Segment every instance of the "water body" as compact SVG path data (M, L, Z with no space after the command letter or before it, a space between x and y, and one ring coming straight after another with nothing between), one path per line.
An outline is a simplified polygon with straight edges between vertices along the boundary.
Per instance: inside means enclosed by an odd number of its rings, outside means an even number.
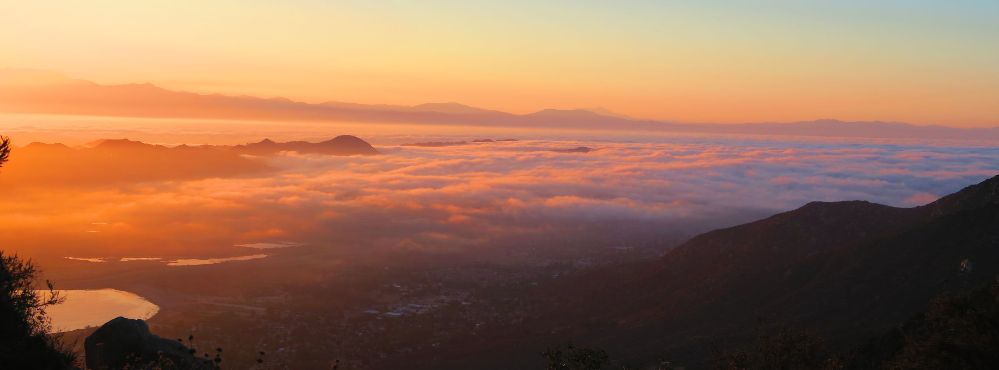
M117 259L118 262L162 262L169 266L194 266L218 264L227 262L252 260L265 258L270 255L264 254L253 254L240 256L220 258L212 258L202 259L194 258L167 260L160 257L122 257ZM234 245L238 247L260 250L277 249L296 247L304 245L296 242L283 241L281 242L264 242L241 244ZM113 258L96 257L94 258L69 257L63 257L70 260L97 263L102 263L116 260Z
M129 292L113 289L101 289L97 290L57 290L66 299L63 303L48 307L46 310L52 322L53 332L63 332L92 327L97 327L119 316L135 319L149 319L159 311L159 307L141 296Z
M254 254L233 257L213 258L192 258L168 260L158 257L126 257L109 260L120 262L159 262L164 263L168 266L190 266L211 265L237 261L245 261L265 258L270 255L265 254ZM271 249L292 247L298 245L282 244L258 243L262 245L239 245L244 247L256 249ZM63 257L70 260L94 263L104 263L109 261L105 258L91 258Z
M238 244L234 246L240 247L265 250L263 249L275 249L295 247L301 246L302 244L294 242L261 242L259 243Z
M180 259L168 262L167 266L191 266L210 265L236 261L245 261L266 258L268 254L254 254L254 255L220 258L198 259Z
M156 257L123 257L118 260L121 262L144 261L158 261L162 258Z
M100 263L106 262L104 258L93 258L73 257L63 257L66 259L70 260L87 262Z

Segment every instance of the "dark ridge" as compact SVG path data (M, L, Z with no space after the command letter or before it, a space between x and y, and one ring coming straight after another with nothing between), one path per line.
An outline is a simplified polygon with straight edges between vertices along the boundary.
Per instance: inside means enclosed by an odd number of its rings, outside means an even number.
M270 155L285 151L291 151L306 154L321 154L342 156L357 155L375 155L381 153L365 141L357 137L349 135L341 135L328 140L316 143L301 141L295 141L279 143L269 139L265 139L259 142L232 147L232 149L241 153L259 155Z
M919 208L926 209L936 216L953 213L959 211L973 209L990 205L999 204L999 176L995 176L980 183L969 186L956 193L943 197L936 201Z
M102 149L140 149L154 147L162 147L162 146L144 143L140 141L136 141L127 139L104 139L91 143L90 147Z
M18 152L28 155L32 155L42 153L65 153L73 150L72 148L60 143L50 143L33 142L23 147L17 148Z
M897 208L863 201L815 202L762 220L698 235L657 260L597 270L561 279L540 290L532 303L540 312L524 325L502 328L486 342L468 338L469 359L484 356L499 364L490 368L525 368L539 365L536 358L525 357L523 348L538 348L568 342L604 349L623 362L640 366L653 365L657 358L666 358L689 368L708 368L712 348L734 348L750 342L761 318L779 320L826 337L832 350L846 351L897 326L927 308L933 297L991 281L999 272L999 177L995 177L918 208ZM470 363L448 364L448 368L459 368Z

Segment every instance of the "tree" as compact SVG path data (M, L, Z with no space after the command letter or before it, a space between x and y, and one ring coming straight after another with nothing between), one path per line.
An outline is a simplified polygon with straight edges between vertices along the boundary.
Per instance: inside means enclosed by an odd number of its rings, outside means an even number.
M0 136L0 167L2 167L4 163L8 160L10 152L10 141L8 137Z
M719 370L826 370L841 369L842 365L839 359L833 357L825 350L822 339L810 333L786 326L767 327L762 322L758 328L756 341L748 348L739 349L731 352L716 354L715 363L715 368Z
M0 251L0 329L0 369L66 369L75 362L75 355L64 348L58 340L49 335L50 326L45 307L61 302L61 298L54 290L51 282L47 282L48 292L40 294L33 286L38 271L32 263L21 259L17 256Z
M547 370L601 370L609 363L609 357L605 351L598 349L582 348L569 344L564 348L547 349L542 355L548 360Z
M58 340L49 335L50 326L45 310L47 306L59 303L62 299L55 291L51 282L46 282L48 292L41 294L34 287L38 270L30 261L25 261L14 255L10 255L0 250L0 369L66 369L72 366L76 357L71 351L64 349ZM0 136L0 167L9 159L10 149L9 138Z
M999 279L991 283L964 293L942 295L933 301L928 311L907 322L901 329L902 345L900 349L891 360L887 362L885 369L999 369Z

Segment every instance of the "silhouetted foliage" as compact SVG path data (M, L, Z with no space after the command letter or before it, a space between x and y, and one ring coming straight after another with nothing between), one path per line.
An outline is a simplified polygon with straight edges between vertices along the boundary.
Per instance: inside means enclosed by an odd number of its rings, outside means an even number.
M614 361L610 358L606 351L598 348L583 348L577 347L570 343L564 347L549 348L541 354L547 361L546 370L596 370L609 369L632 370L639 369L634 367ZM643 367L640 369L655 370L681 370L685 368L678 366L667 360L659 359L656 363L648 367Z
M204 363L197 363L201 365L206 365L212 369L219 370L221 369L222 359L222 347L217 347L214 352L214 355L204 352L203 357ZM196 357L198 350L195 344L195 338L193 334L188 336L186 347L182 339L178 339L178 341L182 350L186 350L190 355Z
M0 167L2 167L5 162L9 159L10 149L10 141L8 137L0 136Z
M656 365L654 370L681 370L684 368L674 364L670 361L660 359Z
M569 344L565 348L559 347L552 349L550 348L543 352L542 356L548 360L547 370L602 370L609 362L609 358L606 352L599 349L582 348Z
M720 370L751 369L878 369L891 370L954 369L999 369L999 278L989 284L967 292L956 294L944 294L933 300L927 311L909 320L899 327L869 342L842 359L831 355L825 350L821 339L805 332L785 327L761 331L754 346L716 356L716 368Z
M32 262L22 260L15 255L8 255L0 250L0 330L0 369L65 369L75 362L76 356L71 351L64 349L57 339L49 335L49 323L44 308L60 302L61 298L54 290L51 282L47 282L48 294L39 294L33 287L37 271Z
M999 369L999 279L990 284L959 295L947 295L934 300L927 312L907 322L901 329L902 347L883 368L890 369Z
M843 368L841 361L831 355L825 350L823 340L817 336L810 333L785 326L778 326L774 327L761 325L757 332L756 341L750 347L724 353L717 353L715 361L715 368L719 370L796 370L839 369Z

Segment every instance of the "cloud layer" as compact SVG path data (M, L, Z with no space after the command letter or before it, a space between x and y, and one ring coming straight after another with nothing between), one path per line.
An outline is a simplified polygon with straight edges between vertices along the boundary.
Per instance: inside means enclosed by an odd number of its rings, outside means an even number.
M651 142L606 142L594 140L523 140L438 147L382 146L382 157L338 157L285 153L269 160L277 171L249 177L146 182L101 189L21 189L0 201L9 216L2 230L6 235L24 235L13 239L13 245L81 257L113 255L179 257L236 255L234 244L291 241L342 249L396 249L434 251L530 250L571 251L576 248L605 248L667 242L686 235L801 206L809 201L866 200L897 206L916 206L999 173L999 148L886 143L840 143L828 140L779 141L738 137L689 137ZM583 146L595 149L587 153L568 153L560 151Z

